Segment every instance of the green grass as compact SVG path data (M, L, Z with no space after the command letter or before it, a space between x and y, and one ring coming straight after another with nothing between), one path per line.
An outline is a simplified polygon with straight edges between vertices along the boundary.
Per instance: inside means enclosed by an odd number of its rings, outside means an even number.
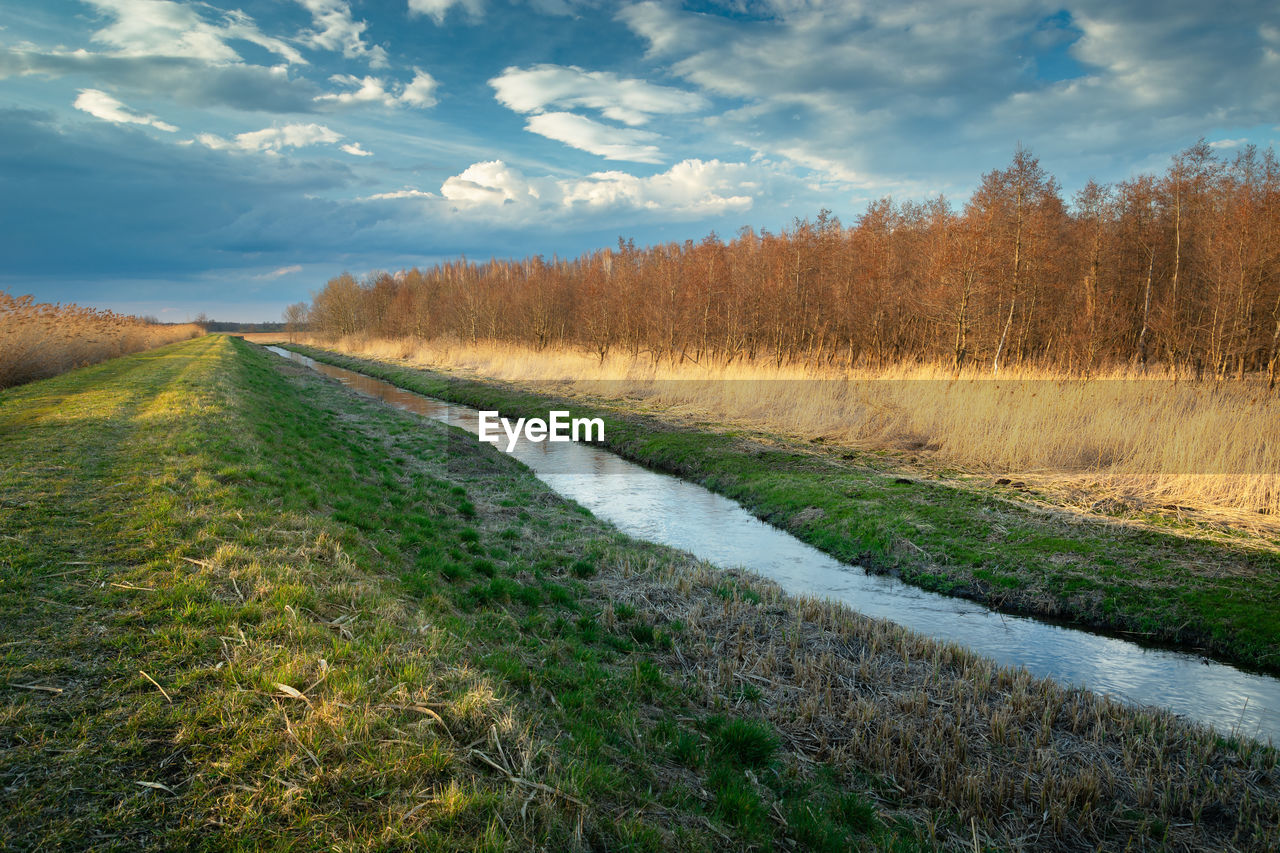
M1105 523L1027 507L1009 490L917 476L904 484L890 459L767 436L678 425L602 402L596 405L550 398L509 386L465 380L422 370L293 345L317 359L353 369L435 397L516 416L528 416L554 408L567 408L576 416L604 417L608 448L641 464L687 478L740 502L748 510L834 556L936 591L976 599L1003 611L1044 616L1123 634L1139 641L1178 645L1271 673L1280 670L1280 548L1198 534L1196 530Z
M721 706L674 667L671 647L685 627L615 596L622 566L630 577L683 570L687 557L623 537L547 491L526 469L486 447L449 438L449 428L364 400L240 341L213 336L114 361L0 393L0 830L0 848L435 850L566 849L666 850L915 847L926 837L919 824L890 818L847 773L792 753L752 707Z

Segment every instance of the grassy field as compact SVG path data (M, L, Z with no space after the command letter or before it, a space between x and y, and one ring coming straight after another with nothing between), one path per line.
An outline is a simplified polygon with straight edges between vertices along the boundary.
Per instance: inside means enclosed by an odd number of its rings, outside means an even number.
M1045 682L833 606L789 598L764 581L709 569L676 552L628 539L552 493L519 464L444 427L349 394L336 384L233 339L215 335L120 359L0 393L0 848L608 850L758 849L1273 849L1280 840L1280 777L1276 751ZM707 448L672 443L671 458Z
M1047 616L1119 632L1135 639L1173 644L1270 672L1280 672L1280 548L1274 538L1180 520L1163 512L1123 520L1090 518L1057 508L1023 483L1005 485L955 476L933 465L909 465L901 457L806 441L722 423L675 418L670 410L630 399L574 397L560 401L572 410L604 415L609 446L626 457L698 482L738 501L754 513L843 560L897 576L928 589L978 599L1007 612ZM508 383L475 382L397 362L375 361L304 348L308 354L435 396L518 415L547 411L547 395Z

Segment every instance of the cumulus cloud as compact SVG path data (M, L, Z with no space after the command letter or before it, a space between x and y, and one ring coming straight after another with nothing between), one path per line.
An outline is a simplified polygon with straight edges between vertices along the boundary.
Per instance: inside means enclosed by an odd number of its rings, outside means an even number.
M448 178L441 187L441 195L448 200L465 204L498 205L524 200L540 198L540 194L525 178L523 174L499 160L474 163L458 175Z
M119 124L136 124L153 127L164 132L176 132L178 128L161 120L153 115L142 114L129 109L120 101L104 92L94 89L83 89L72 105L77 109L103 120Z
M691 159L677 164L665 172L644 178L619 171L599 172L576 178L529 177L500 160L476 163L443 183L440 195L462 213L511 220L571 218L577 215L645 211L669 218L694 219L750 210L754 199L742 190L759 190L760 184L752 179L753 166Z
M312 14L314 28L301 34L301 41L313 47L333 51L339 51L347 58L362 58L367 60L371 68L387 67L388 63L386 52L381 46L367 44L363 37L368 25L365 21L355 21L348 3L343 0L296 0Z
M230 139L207 133L197 135L196 139L210 149L277 153L286 148L299 148L322 144L334 144L339 142L344 136L323 125L312 123L297 123L238 134Z
M664 173L644 178L617 171L595 173L582 179L562 182L565 205L572 207L626 207L686 217L717 216L732 212L743 212L751 208L754 199L741 191L757 187L754 183L746 178L750 168L742 164L726 164L716 160L704 161L690 158L676 164Z
M400 100L406 104L424 108L428 108L436 105L438 101L434 94L438 86L438 82L428 73L419 68L415 68L415 76L404 88L400 95Z
M359 143L344 144L340 146L340 150L353 156L366 157L373 156L373 153L362 148Z
M341 74L331 76L330 81L339 86L347 87L348 91L327 93L314 97L317 103L341 106L353 106L365 104L381 104L388 107L403 105L424 108L434 106L437 102L434 92L438 84L432 76L423 70L415 68L415 76L409 83L396 86L376 77L371 76L359 77Z
M175 56L219 63L239 62L240 54L227 43L232 40L240 40L257 45L290 63L305 64L305 60L297 50L285 41L264 34L250 17L239 11L221 12L202 5L185 5L169 0L83 0L112 22L93 34L93 40L127 56ZM196 9L208 9L219 17L215 24L206 20Z
M565 112L550 112L530 116L526 124L526 130L607 159L649 163L658 163L662 161L661 154L657 146L651 143L658 138L657 134L628 128L620 128L602 124L585 117Z
M588 71L576 66L540 64L527 68L509 67L489 82L501 104L518 113L538 113L552 107L567 109L576 107L597 110L606 118L634 126L645 124L654 115L684 114L705 109L708 101L699 94L671 87L656 85L640 79L621 77L611 72Z
M398 98L386 90L386 83L381 79L369 76L361 78L351 75L338 74L330 77L330 81L338 85L349 87L350 91L323 94L316 97L317 102L328 102L346 106L359 104L378 103L388 106L393 106L398 102Z
M408 0L408 6L410 14L425 15L430 16L437 25L442 25L450 9L454 7L458 7L465 12L470 19L474 21L482 17L483 13L483 5L482 0Z

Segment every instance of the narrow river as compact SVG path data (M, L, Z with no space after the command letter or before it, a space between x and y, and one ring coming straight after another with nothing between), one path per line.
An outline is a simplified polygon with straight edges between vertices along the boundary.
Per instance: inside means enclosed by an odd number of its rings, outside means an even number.
M632 536L682 549L721 567L741 567L778 582L786 591L839 601L864 614L896 622L929 636L963 645L1003 663L1071 685L1079 685L1135 703L1160 706L1228 732L1280 742L1280 679L1247 672L1188 653L1146 648L1124 640L1020 617L1001 615L973 602L939 595L843 563L761 521L733 501L675 477L651 471L599 448L579 443L534 443L521 439L511 453L559 494L573 499ZM478 434L477 410L428 398L356 372L325 364L285 349L268 347L270 351L315 369L362 394Z

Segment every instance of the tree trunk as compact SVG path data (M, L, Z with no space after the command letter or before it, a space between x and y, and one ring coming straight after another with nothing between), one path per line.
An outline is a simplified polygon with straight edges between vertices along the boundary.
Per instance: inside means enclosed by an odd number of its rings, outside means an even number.
M1154 256L1154 245L1148 249L1148 268L1144 288L1144 299L1142 323L1138 340L1138 351L1140 363L1145 371L1147 356L1146 341L1148 333L1153 278Z

